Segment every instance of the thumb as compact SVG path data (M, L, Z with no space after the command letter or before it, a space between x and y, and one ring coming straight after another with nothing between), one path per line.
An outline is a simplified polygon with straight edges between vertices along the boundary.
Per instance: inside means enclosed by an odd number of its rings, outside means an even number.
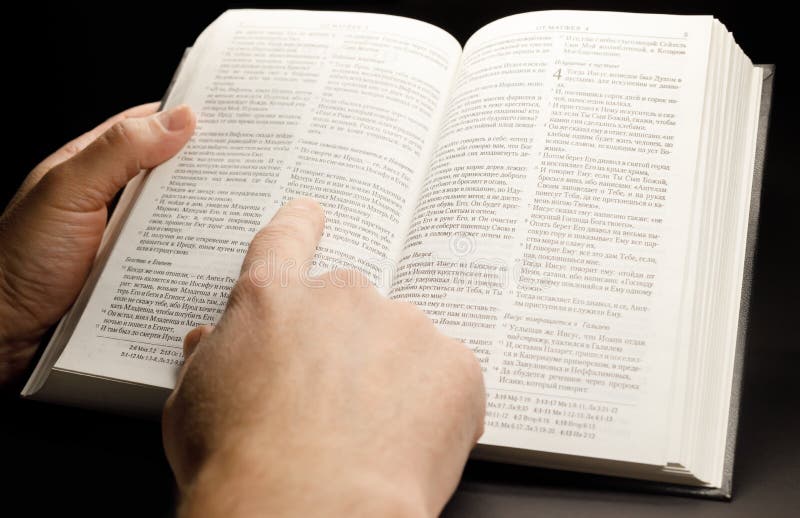
M214 326L209 324L199 326L188 332L184 339L183 345L184 357L187 358L193 353L200 341L214 330Z
M49 182L54 189L50 202L54 205L67 210L82 212L94 211L104 207L112 200L116 193L142 170L154 167L175 155L186 143L194 132L196 121L195 116L187 104L146 117L125 119L115 124L78 154L54 168L41 182Z

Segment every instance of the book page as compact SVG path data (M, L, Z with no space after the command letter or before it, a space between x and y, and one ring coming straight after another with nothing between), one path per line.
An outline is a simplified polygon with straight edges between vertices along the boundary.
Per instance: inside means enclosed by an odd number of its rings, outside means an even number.
M285 201L304 195L317 198L326 210L326 230L314 262L317 271L346 266L362 270L386 293L389 286L385 265L397 260L427 164L461 50L457 41L440 29L418 21L391 16L356 13L285 11L228 11L200 36L183 66L166 106L188 103L199 116L196 135L177 156L152 171L146 179L82 315L56 368L171 388L182 359L182 338L195 325L217 322L252 237ZM279 278L258 278L259 282L280 282Z
M464 340L476 353L482 365L488 393L486 431L481 443L652 464L664 463L678 306L689 223L712 18L609 13L543 12L512 16L483 27L466 44L456 81L391 294L419 304L446 333Z

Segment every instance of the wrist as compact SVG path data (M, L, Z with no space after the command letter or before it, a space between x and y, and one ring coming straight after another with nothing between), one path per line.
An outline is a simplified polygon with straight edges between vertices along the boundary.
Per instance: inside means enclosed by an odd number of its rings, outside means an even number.
M183 499L179 515L183 518L192 518L200 516L234 518L241 516L310 516L323 514L327 516L383 516L388 517L431 516L435 513L428 510L421 491L413 485L404 485L380 475L359 470L345 461L336 466L329 466L317 456L296 455L291 451L282 451L279 458L259 453L247 454L242 447L215 454L203 465L194 481L184 489Z

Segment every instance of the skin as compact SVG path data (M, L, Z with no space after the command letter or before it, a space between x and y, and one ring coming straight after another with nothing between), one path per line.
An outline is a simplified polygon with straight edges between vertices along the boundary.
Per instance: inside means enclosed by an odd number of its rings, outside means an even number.
M163 414L164 448L183 496L180 514L185 517L288 516L431 516L439 513L456 487L469 452L483 432L484 388L479 363L463 344L445 336L412 304L387 300L357 271L335 271L311 279L304 268L313 256L324 227L323 209L310 198L288 202L254 238L225 311L216 326L202 326L187 334L183 348L187 358ZM69 308L87 277L107 220L107 206L119 189L143 169L151 168L176 154L194 132L195 119L188 107L179 107L164 115L154 115L155 103L127 110L56 152L30 174L0 220L0 383L10 387L21 378L43 335ZM285 282L270 282L267 274L292 264Z
M43 334L60 319L75 299L87 276L101 240L108 216L107 206L120 189L143 169L151 168L177 153L194 132L195 117L186 105L164 115L156 116L157 102L133 108L116 116L64 146L37 166L28 176L0 218L0 370L0 385L13 386L18 382L36 349ZM176 129L169 132L168 125Z

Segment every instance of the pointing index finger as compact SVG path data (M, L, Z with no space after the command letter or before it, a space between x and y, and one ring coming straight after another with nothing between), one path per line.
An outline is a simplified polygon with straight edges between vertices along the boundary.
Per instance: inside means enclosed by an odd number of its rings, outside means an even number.
M252 242L243 262L241 273L246 274L257 284L263 285L267 280L278 279L282 273L296 274L304 267L308 266L313 258L324 229L324 213L322 207L313 198L298 198L287 203L279 209L268 224L257 233Z

